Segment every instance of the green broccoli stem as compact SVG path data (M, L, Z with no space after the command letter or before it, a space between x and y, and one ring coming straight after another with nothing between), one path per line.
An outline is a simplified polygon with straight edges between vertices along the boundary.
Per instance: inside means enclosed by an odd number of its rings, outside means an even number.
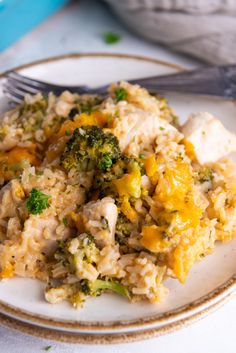
M82 281L82 290L85 294L95 296L100 295L102 291L109 290L110 290L116 293L129 299L130 301L131 297L130 294L127 288L118 282L106 280L102 280L98 279L93 282L92 282L85 280Z
M106 281L97 279L94 283L93 281L93 286L94 290L110 290L117 293L118 294L128 298L129 300L130 298L130 294L127 288L119 283L114 281Z

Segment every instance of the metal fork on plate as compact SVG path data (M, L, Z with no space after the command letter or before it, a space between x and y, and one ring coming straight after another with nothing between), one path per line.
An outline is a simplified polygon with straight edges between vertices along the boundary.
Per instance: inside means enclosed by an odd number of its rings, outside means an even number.
M227 65L225 66L211 66L205 67L192 71L184 71L174 74L150 77L145 78L128 80L131 83L140 85L146 88L153 93L172 92L178 92L222 97L230 99L236 98L236 65ZM6 81L4 85L4 92L11 100L17 103L21 103L23 101L25 94L35 94L39 92L46 94L52 91L57 95L68 89L71 93L87 94L106 94L109 85L106 85L95 88L90 87L86 85L73 86L63 85L59 85L38 80L23 76L16 72L9 72L6 76Z

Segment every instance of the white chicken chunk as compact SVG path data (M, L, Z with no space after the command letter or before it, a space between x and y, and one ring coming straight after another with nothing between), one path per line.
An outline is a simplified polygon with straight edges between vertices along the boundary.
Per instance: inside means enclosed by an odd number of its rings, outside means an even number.
M182 132L184 135L185 141L190 142L193 146L196 159L201 164L213 163L232 152L236 150L236 135L235 135L227 130L220 121L215 118L210 114L206 112L196 113L191 115L186 123L182 127Z
M127 113L123 116L121 115L116 121L113 128L112 133L118 138L121 150L126 153L134 155L138 155L141 150L148 150L155 140L157 136L161 134L171 132L178 135L181 135L175 127L170 124L165 120L161 118L157 115L138 108Z
M102 247L114 243L114 239L116 223L118 214L117 207L114 202L114 200L110 197L106 197L102 199L97 201L92 201L86 204L83 209L82 214L84 224L87 232L91 233L95 238L98 245Z

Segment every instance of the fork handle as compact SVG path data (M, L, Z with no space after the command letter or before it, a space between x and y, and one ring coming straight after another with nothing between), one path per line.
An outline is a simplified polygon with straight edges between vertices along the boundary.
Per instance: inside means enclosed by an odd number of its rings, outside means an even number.
M224 97L231 98L235 98L236 94L236 85L234 80L236 73L236 65L228 65L226 66L212 66L206 67L192 71L186 71L175 74L159 76L135 80L131 80L128 82L138 84L145 87L149 90L154 91L165 91L182 92L208 95Z

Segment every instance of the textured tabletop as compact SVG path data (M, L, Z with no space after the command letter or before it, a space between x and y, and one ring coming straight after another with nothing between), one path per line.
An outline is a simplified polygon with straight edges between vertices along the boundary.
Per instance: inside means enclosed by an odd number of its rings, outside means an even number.
M114 17L110 11L99 1L82 0L84 1L75 1L52 17L0 55L0 72L34 60L61 54L75 52L102 52L125 53L144 55L171 62L190 68L198 66L198 62L176 54L166 49L145 41L128 32ZM236 353L236 347L234 335L236 331L236 298L211 315L188 327L166 336L136 343L119 345L103 346L70 345L47 341L22 334L0 326L0 353L30 353L45 352L44 347L51 346L50 353L128 353L132 352L185 353ZM102 33L107 31L115 31L121 34L122 40L115 45L108 45L103 42Z

